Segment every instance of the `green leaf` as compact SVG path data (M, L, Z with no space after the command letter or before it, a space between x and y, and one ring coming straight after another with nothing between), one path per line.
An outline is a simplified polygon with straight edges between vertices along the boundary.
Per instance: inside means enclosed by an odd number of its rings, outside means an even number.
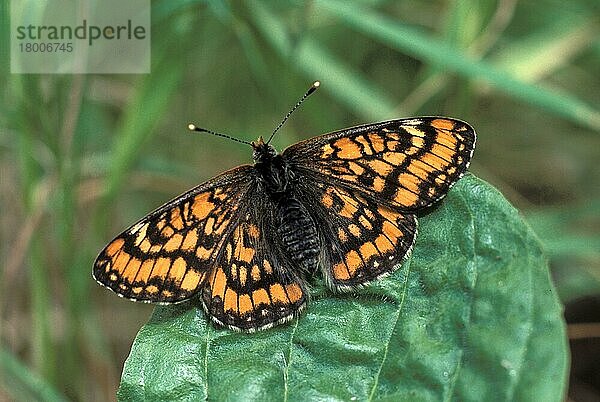
M470 175L458 182L441 204L420 217L420 232L413 254L394 274L352 294L335 295L317 283L307 311L289 325L253 334L243 334L213 328L194 302L170 307L157 307L149 322L139 332L125 365L118 396L122 400L372 400L527 400L561 401L565 391L568 354L561 309L538 240L513 207L493 187Z

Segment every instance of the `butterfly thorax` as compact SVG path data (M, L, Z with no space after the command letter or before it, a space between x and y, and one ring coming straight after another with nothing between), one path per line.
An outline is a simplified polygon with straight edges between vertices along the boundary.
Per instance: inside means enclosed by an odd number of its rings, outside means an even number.
M297 177L287 164L284 158L276 152L272 146L263 142L261 138L252 144L254 149L253 157L255 162L254 166L257 171L259 180L258 185L263 188L275 206L275 218L276 232L284 253L299 268L303 271L312 273L316 271L320 249L320 242L318 233L313 219L304 205L298 200L298 196L295 192L295 185Z
M268 195L275 200L284 196L290 191L290 187L293 183L294 176L283 159L272 146L264 142L261 136L257 141L252 143L253 151L254 166L257 171L261 186L263 186Z

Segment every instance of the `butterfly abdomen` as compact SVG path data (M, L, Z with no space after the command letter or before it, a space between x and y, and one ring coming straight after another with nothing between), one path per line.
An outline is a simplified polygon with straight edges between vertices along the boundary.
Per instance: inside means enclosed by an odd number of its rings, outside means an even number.
M320 250L320 243L318 233L315 225L306 208L296 199L292 197L286 197L278 202L279 225L277 229L278 234L285 251L292 261L304 270L308 272L315 272L318 262L318 257Z

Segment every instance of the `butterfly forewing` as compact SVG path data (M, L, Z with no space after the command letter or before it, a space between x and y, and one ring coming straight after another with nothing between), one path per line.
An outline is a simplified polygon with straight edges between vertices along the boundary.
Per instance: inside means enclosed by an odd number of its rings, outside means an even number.
M358 190L387 205L404 210L414 210L428 206L443 197L449 189L465 172L470 162L476 139L474 130L466 123L454 119L438 117L424 118L403 119L356 127L328 134L301 142L286 149L283 154L298 170L306 172L310 176L322 176L326 180Z
M162 303L175 302L192 297L212 269L214 260L222 245L225 235L233 231L239 218L238 210L250 187L252 166L246 165L227 172L195 188L171 201L147 216L117 237L104 248L95 261L93 275L97 281L122 296L133 300Z

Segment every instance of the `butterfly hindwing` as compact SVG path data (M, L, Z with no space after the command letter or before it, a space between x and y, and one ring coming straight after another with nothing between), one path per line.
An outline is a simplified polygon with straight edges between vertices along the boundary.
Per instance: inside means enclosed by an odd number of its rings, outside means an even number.
M356 127L313 138L291 146L282 153L297 170L305 172L308 176L322 176L327 180L358 190L387 205L407 211L412 211L431 205L445 195L449 189L465 172L470 162L476 139L475 131L466 123L454 119L438 117L424 117L396 120Z
M411 251L416 238L417 226L416 216L409 213L401 213L361 195L358 191L324 182L315 182L312 190L305 188L305 194L311 194L307 200L311 205L311 209L320 222L320 229L325 240L324 245L327 262L322 267L328 285L335 290L350 290L366 284L396 269Z
M244 165L225 173L191 190L159 208L119 235L102 250L95 262L92 275L101 284L111 289L121 296L133 300L160 303L172 303L188 299L195 294L212 268L214 260L223 242L224 235L234 230L238 217L238 208L242 204L251 183L250 166Z
M205 309L215 322L236 330L251 331L269 327L289 320L302 310L307 300L304 282L295 275L287 259L278 252L273 243L270 220L258 215L266 211L258 211L250 206L248 211L225 241L219 256L202 289L202 301Z

